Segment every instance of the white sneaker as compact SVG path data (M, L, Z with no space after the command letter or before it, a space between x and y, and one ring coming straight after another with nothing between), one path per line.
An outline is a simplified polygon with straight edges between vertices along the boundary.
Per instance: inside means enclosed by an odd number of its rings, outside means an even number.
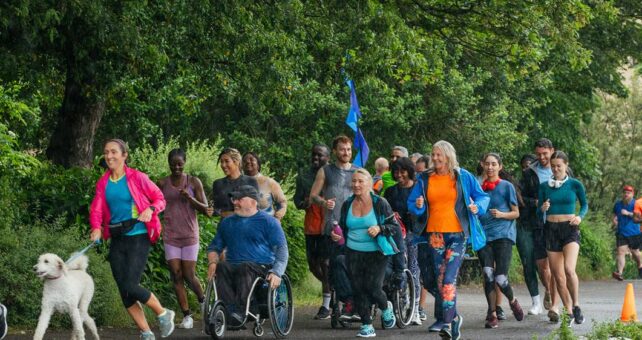
M193 327L193 320L191 315L188 315L184 317L182 321L177 327L183 329L192 329Z
M415 313L412 319L411 324L414 325L422 325L422 321L421 320L418 313Z
M535 302L537 303L533 303L532 307L528 310L528 314L531 315L538 315L543 312L542 306L541 302Z

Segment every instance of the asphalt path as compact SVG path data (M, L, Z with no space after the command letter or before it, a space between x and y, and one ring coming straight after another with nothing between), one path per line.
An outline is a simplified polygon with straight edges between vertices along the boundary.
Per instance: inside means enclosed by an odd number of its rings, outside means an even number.
M509 317L507 321L501 321L498 329L484 329L486 305L482 287L468 286L458 288L457 308L464 318L462 330L462 339L523 339L544 338L559 328L559 324L550 324L545 314L534 316L528 315L521 323L514 319L506 302L503 306ZM627 282L633 283L638 307L642 302L642 281L629 281L619 282L613 281L589 281L580 283L580 301L586 320L584 324L571 326L576 336L590 333L594 322L614 321L620 317ZM345 329L332 329L329 320L313 320L317 307L299 306L295 304L295 323L288 339L354 339L359 327L357 323ZM429 319L421 326L410 326L405 329L382 330L379 319L375 321L377 338L396 339L440 339L437 333L427 333L427 327L431 320L429 314ZM138 331L132 328L122 329L103 327L98 331L102 339L138 339ZM208 339L209 337L201 333L201 322L197 321L193 330L178 329L167 339ZM514 288L516 296L524 309L530 307L531 301L525 286L521 285ZM247 330L226 332L225 338L234 339L255 339L249 326ZM44 339L70 339L70 330L57 330L47 332ZM23 331L18 334L11 332L6 339L32 339L33 332ZM268 320L264 325L265 331L264 339L274 339Z

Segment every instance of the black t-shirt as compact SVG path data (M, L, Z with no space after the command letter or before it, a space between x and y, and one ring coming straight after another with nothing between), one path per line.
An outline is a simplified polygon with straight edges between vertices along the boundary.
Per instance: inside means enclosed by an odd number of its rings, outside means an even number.
M399 214L403 222L407 228L411 228L412 224L411 216L408 211L407 200L411 192L413 187L405 188L401 187L399 184L395 184L393 187L387 188L384 194L384 198L388 201L393 211Z
M227 177L218 179L213 182L212 194L213 204L214 208L224 212L225 211L233 211L234 207L228 194L234 191L239 187L243 185L250 185L254 187L258 190L258 184L255 178L246 175L242 175L236 179L232 180Z

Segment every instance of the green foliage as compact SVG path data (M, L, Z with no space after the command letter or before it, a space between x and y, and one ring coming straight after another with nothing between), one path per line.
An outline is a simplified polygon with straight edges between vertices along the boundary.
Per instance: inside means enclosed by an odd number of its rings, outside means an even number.
M31 168L30 176L20 180L22 200L17 203L30 214L22 214L22 222L26 225L40 219L46 220L64 217L67 223L73 223L80 227L79 232L87 232L87 226L89 207L95 191L95 184L104 171L102 168L97 167L89 169L76 168L66 169L60 166L52 165L47 162Z
M602 323L594 323L593 328L590 333L586 335L587 339L636 339L642 339L642 324L636 322L628 323L623 323L619 320L613 323L606 322Z
M39 113L37 108L33 108L18 98L22 88L22 85L18 83L11 83L6 86L0 85L0 176L5 175L26 175L31 167L37 165L38 161L24 152L20 151L19 138L16 131L23 129L27 125L27 121L36 120L39 118Z
M613 206L616 200L621 198L621 189L624 184L632 185L639 190L642 186L642 174L634 170L642 166L642 136L639 132L642 121L640 110L642 106L642 78L636 73L640 71L628 67L624 73L629 84L629 96L625 98L618 98L602 93L598 94L602 106L594 113L594 118L588 126L584 129L583 133L596 148L596 157L598 161L597 171L600 177L586 183L588 196L591 207L604 213L607 220L612 212ZM605 139L605 135L611 137Z
M218 165L218 155L220 151L220 141L209 143L205 141L194 141L184 146L183 149L186 153L187 159L184 171L189 175L198 177L202 182L207 194L214 180L224 176ZM171 138L165 142L160 142L155 148L148 144L142 145L141 147L130 150L128 164L133 167L147 174L152 180L157 181L170 174L168 159L169 152L173 149L181 147L177 138Z
M290 195L289 198L287 212L281 222L284 231L288 242L289 258L288 265L286 270L293 284L301 282L306 276L308 271L306 251L305 238L303 231L303 226L304 212L300 210L297 210Z
M610 274L614 261L613 254L613 241L614 237L610 232L610 227L606 223L589 219L583 221L580 226L581 240L580 252L577 265L576 271L581 279L597 279L606 277Z

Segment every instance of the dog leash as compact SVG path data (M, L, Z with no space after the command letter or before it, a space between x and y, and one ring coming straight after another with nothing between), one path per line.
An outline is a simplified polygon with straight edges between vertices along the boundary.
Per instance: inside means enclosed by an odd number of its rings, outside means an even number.
M88 250L97 245L101 243L102 242L98 239L90 244L80 251L76 253L65 262L67 265L74 261L76 259L85 254Z

